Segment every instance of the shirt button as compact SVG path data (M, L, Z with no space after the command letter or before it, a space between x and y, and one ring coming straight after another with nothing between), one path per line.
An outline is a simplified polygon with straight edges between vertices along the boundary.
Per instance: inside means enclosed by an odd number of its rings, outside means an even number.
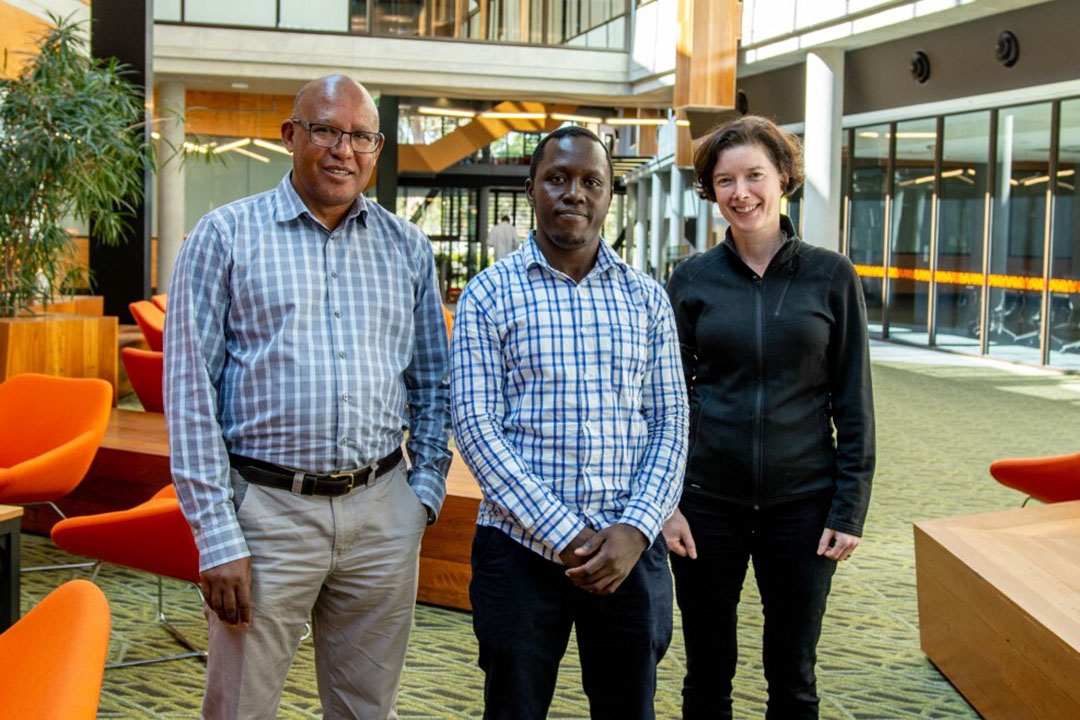
M338 277L338 273L335 271L331 271L330 276L331 274L331 277L336 279Z
M334 314L335 318L340 318L342 317L342 313L339 309L338 311L335 311Z
M348 393L343 393L341 396L341 400L344 401L348 401L350 397Z
M342 438L340 441L340 445L343 446L349 445L348 444L348 439L346 438Z
M344 351L339 351L338 356L340 358L344 359L346 356L346 352Z

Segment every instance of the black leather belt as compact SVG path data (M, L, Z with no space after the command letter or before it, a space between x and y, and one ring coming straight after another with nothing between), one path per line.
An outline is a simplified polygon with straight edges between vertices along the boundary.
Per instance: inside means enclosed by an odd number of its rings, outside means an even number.
M365 467L348 472L317 474L295 471L270 463L229 453L230 465L237 470L244 479L251 483L285 490L304 495L339 496L347 493L357 487L363 487L396 467L402 461L402 451L399 447L386 456Z

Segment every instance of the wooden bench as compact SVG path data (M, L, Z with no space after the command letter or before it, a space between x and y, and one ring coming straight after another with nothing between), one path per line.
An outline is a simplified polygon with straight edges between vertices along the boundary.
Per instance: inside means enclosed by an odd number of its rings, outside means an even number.
M915 546L921 643L923 651L984 718L1025 719L1080 718L1080 501L915 523Z
M91 514L129 508L147 500L170 480L168 438L164 414L114 409L100 448L86 476L76 489L56 504L69 516ZM459 455L455 452L447 484L447 497L438 522L427 529L422 542L418 599L422 602L469 610L468 585L471 574L469 559L474 525L481 492ZM58 518L48 506L32 506L27 509L22 528L29 532L47 534Z

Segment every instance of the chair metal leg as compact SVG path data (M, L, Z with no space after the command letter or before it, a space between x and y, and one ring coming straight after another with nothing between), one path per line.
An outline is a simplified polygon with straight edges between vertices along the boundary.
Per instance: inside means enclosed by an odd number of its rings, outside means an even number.
M96 562L81 562L79 563L72 563L52 565L34 566L22 568L21 572L25 573L56 570L85 568L94 566ZM50 501L40 501L36 502L23 503L22 506L41 505L49 505L63 520L68 518L59 508L56 504Z
M158 575L158 623L182 645L190 650L188 652L153 658L117 662L105 664L106 669L143 665L173 660L197 657L205 663L207 659L207 651L201 649L191 640L172 624L165 614L163 599L163 579ZM194 586L202 603L202 594L198 586ZM93 575L97 574L96 568Z

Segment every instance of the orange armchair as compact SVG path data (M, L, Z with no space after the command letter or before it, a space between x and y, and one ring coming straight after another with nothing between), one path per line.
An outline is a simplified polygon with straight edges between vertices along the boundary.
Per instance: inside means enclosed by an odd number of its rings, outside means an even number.
M54 525L51 532L52 541L59 547L71 553L89 556L98 559L94 572L95 577L102 563L112 563L158 575L158 622L190 651L170 656L114 663L108 667L133 665L198 656L205 660L206 654L169 622L164 613L161 576L189 582L199 587L199 555L189 526L181 511L172 484L160 489L150 500L127 510L68 518Z
M149 301L142 300L128 304L130 311L151 350L159 352L163 351L163 337L165 313Z
M1047 503L1061 502L1080 499L1080 453L1069 455L1039 458L1002 459L991 464L990 469L991 474L998 482L1007 487L1018 490L1037 500Z
M113 387L104 380L67 378L35 374L20 374L0 383L0 503L51 503L72 491L84 477L97 451L108 424L113 398Z
M167 294L156 294L151 297L151 302L159 309L164 313L167 307Z
M62 549L71 553L90 556L98 560L197 584L199 583L199 556L189 524L181 511L172 485L167 485L145 502L130 509L68 518L55 524L51 532L52 541Z
M163 404L162 378L163 374L163 353L128 347L121 350L121 358L134 391L146 411L160 413L164 411Z
M0 636L0 700L3 717L49 720L92 720L96 717L110 632L110 611L106 598L97 586L85 580L74 580L55 589L19 621Z

